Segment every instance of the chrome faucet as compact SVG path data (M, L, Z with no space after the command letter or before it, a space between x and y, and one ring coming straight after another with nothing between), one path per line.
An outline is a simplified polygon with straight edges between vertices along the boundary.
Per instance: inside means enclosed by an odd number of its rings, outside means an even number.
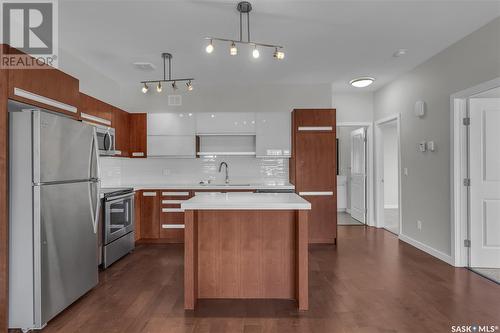
M229 184L229 177L228 170L228 166L226 162L221 162L219 166L219 174L222 170L222 167L224 164L225 168L225 183L228 184Z

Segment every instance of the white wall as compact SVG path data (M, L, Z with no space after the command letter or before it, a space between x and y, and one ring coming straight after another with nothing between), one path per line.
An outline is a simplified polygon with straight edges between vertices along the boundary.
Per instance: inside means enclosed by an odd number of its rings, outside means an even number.
M331 100L332 107L337 109L336 110L337 123L344 122L372 122L374 118L373 99L373 92L346 93L332 92Z
M399 78L374 93L375 119L381 119L388 115L401 113L402 168L407 167L409 174L402 177L402 233L446 255L451 254L450 191L450 95L454 93L500 76L500 17L459 41ZM434 140L437 145L437 152L418 153L416 144L422 140ZM427 115L422 119L416 118L413 113L414 102L421 99L427 103ZM422 231L417 230L416 220L422 220Z
M396 124L393 123L382 126L383 144L384 183L384 208L389 208L393 209L398 207L398 153L397 130Z

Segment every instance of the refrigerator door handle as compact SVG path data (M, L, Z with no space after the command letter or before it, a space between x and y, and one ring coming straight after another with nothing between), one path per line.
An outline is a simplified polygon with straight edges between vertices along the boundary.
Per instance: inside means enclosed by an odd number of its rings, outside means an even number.
M93 232L97 234L98 225L99 221L100 205L100 200L99 196L100 190L100 174L98 144L96 128L92 128L92 137L90 151L89 171L90 175L89 192L89 199L92 218ZM93 191L93 187L95 187L94 193Z
M90 177L91 179L98 180L100 183L100 163L99 159L100 159L98 142L96 129L94 127L92 130L93 132L91 146L90 159L89 163ZM93 173L95 167L95 174L93 174Z
M94 234L97 234L98 228L99 216L100 208L99 189L98 182L89 182L89 205L91 213L92 221L91 219ZM95 187L96 189L93 194L93 192L92 188ZM94 205L93 198L95 198L95 208Z

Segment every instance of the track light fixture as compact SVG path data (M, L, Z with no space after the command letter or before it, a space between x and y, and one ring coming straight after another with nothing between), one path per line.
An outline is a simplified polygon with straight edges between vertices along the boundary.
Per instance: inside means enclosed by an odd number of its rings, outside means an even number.
M180 82L187 81L186 85L188 91L193 91L192 82L195 78L190 78L172 79L171 74L171 66L172 54L168 53L162 53L161 56L163 60L163 79L157 80L140 81L143 85L141 89L142 93L147 93L149 89L148 84L156 84L156 89L158 93L162 92L163 88L162 83L168 82L172 82L172 87L174 91L178 88L176 82ZM168 59L168 79L167 76L167 69L166 65Z
M252 5L248 1L243 1L238 3L237 7L240 17L239 40L228 39L224 38L212 37L205 37L206 40L209 40L209 43L206 47L206 52L210 54L214 49L213 41L230 42L230 55L234 56L238 54L238 50L235 44L244 44L248 45L253 46L252 56L256 59L260 57L260 53L257 47L275 48L273 56L276 60L284 60L285 54L283 50L283 46L256 42L251 41L250 34L250 13L252 9ZM243 14L246 14L247 28L247 41L243 40Z

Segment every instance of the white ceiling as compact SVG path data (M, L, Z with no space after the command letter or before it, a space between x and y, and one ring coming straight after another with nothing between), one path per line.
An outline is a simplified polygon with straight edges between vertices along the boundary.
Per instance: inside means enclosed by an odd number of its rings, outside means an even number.
M124 86L137 85L140 80L160 78L162 74L160 52L173 52L173 76L195 77L197 83L256 84L332 83L335 90L354 90L347 82L356 76L373 76L378 80L367 90L376 90L400 74L409 70L500 15L500 1L315 1L253 0L251 19L252 39L256 41L281 44L285 46L286 60L277 63L272 57L272 50L261 50L261 57L257 61L251 58L250 51L240 47L238 57L229 57L227 44L215 44L215 51L210 55L205 53L206 42L203 38L208 35L230 38L238 37L238 15L235 8L236 1L143 1L83 1L59 0L59 39L60 47ZM141 72L133 67L133 62L151 62L157 67L156 72ZM408 55L398 58L391 57L398 48L408 48Z

